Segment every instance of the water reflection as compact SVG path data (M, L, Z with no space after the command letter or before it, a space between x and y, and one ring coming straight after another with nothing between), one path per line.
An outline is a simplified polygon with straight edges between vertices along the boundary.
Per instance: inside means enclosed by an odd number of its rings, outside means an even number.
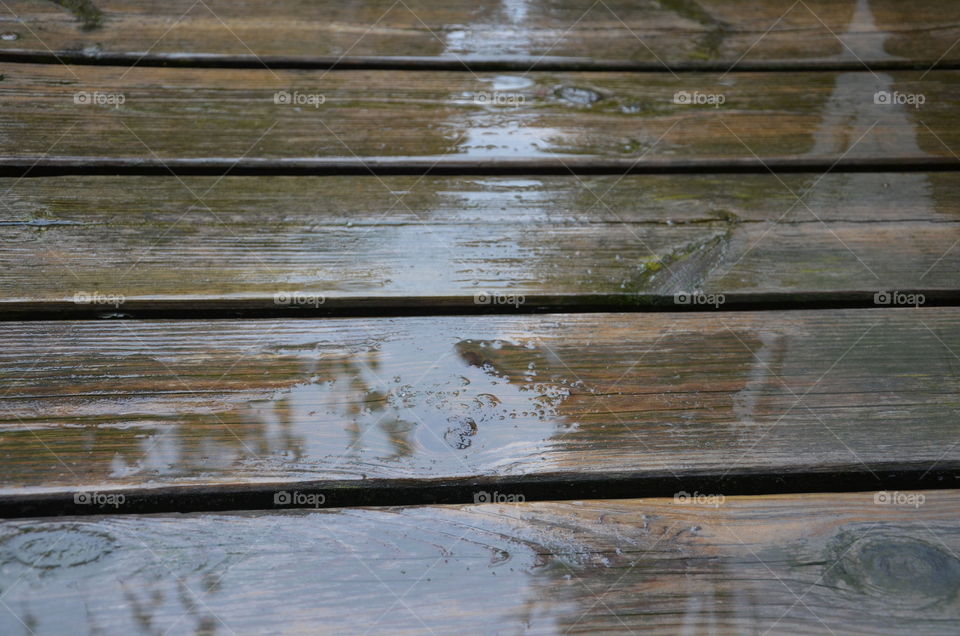
M716 509L674 505L668 500L539 503L523 506L373 508L336 511L92 518L79 521L19 520L0 524L0 634L123 634L314 632L344 633L421 631L487 633L562 633L579 628L593 630L656 627L699 633L736 625L804 631L823 625L794 601L801 591L814 606L850 608L865 629L904 617L943 625L955 618L960 562L951 551L957 532L941 524L878 523L838 511L810 540L809 526L770 514L770 509L742 497ZM794 501L793 513L815 511L817 505ZM884 515L910 515L911 511L890 509Z
M863 71L837 74L835 89L823 108L823 123L814 134L814 146L811 155L845 156L852 158L859 156L867 157L918 156L923 154L916 142L915 124L906 104L876 103L875 95L881 91L891 95L896 89L893 77L885 73L875 73L865 67ZM887 33L877 31L869 0L858 0L853 16L846 32L838 36L845 45L841 57L852 60L875 59L895 59L883 51ZM864 39L857 36L865 32L878 34L876 38Z
M535 90L535 82L522 75L501 75L490 78L479 78L483 89L454 96L453 102L469 107L462 112L455 111L442 126L447 130L444 136L456 143L451 152L468 155L472 158L527 159L531 158L564 156L563 145L574 135L573 131L539 125L540 117L529 108L532 102L543 97Z
M814 144L809 156L856 158L922 157L928 154L918 145L916 109L907 104L878 101L877 95L894 95L899 87L892 76L886 73L876 73L866 69L861 72L841 73L837 75L834 91L822 110L823 114L822 124L814 133ZM817 187L805 198L808 208L798 204L790 219L816 219L824 209L848 209L856 207L865 193L882 192L891 176L880 173L846 173L834 180L829 188ZM841 56L850 59L897 59L884 51L888 33L878 31L868 0L858 0L847 31L839 37L846 43ZM911 215L924 219L936 217L936 207L929 175L924 173L896 175L898 196L910 201ZM862 262L861 255L851 249L846 266L875 273L884 263ZM907 280L895 273L897 280L878 281L879 288L889 285L922 285L921 280ZM861 37L864 33L877 35L869 38Z
M531 41L532 33L527 21L530 8L533 3L529 0L501 0L497 3L487 3L479 5L475 8L476 13L471 16L471 24L460 28L450 28L445 34L445 46L444 55L465 56L487 56L530 55L537 43Z
M95 484L179 480L287 476L408 476L476 474L510 471L510 466L546 455L553 433L570 427L559 410L575 381L567 371L543 373L549 359L531 334L521 331L490 338L466 338L454 321L429 321L429 330L420 328L393 335L367 334L363 342L347 347L311 342L309 334L278 334L246 358L228 355L207 369L208 360L179 359L165 377L151 377L151 393L124 388L125 362L132 362L142 371L155 366L141 357L126 361L102 349L102 359L89 358L83 368L93 386L102 386L104 372L114 377L109 394L74 396L68 407L57 407L58 399L42 400L43 410L32 399L12 407L24 423L7 429L0 440L0 452L9 457L32 453L34 459L12 476L19 485L54 487L59 479ZM73 472L64 474L35 459L48 457L51 444ZM213 378L189 387L182 378L213 373ZM217 380L217 366L229 374Z

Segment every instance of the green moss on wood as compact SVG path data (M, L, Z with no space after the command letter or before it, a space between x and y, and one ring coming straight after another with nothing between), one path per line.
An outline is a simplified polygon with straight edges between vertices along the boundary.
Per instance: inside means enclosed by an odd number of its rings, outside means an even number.
M82 30L91 30L96 29L102 26L103 18L103 12L93 4L92 0L51 0L55 3L65 8L75 15L80 24Z

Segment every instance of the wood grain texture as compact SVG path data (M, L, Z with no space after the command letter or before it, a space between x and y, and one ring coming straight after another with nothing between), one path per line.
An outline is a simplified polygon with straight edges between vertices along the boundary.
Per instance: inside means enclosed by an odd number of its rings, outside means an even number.
M257 513L99 517L9 521L0 523L1 629L4 634L159 634L169 632L214 634L421 633L509 634L613 633L952 634L960 617L960 532L956 518L960 492L951 490L890 494L897 503L877 505L874 493L725 498L718 506L679 504L669 499L524 503Z
M366 478L431 480L536 476L575 480L607 475L779 474L840 468L859 473L899 466L951 468L958 464L958 308L897 309L786 312L453 317L382 319L3 323L0 328L2 494L68 493L82 487L146 487L325 480L348 487Z
M525 69L535 64L599 64L605 62L632 62L656 68L679 68L711 65L780 67L815 62L880 65L903 61L929 66L936 62L956 63L960 54L952 46L960 35L960 19L952 6L930 0L905 3L894 0L811 0L802 3L713 0L609 1L598 3L516 0L488 3L429 0L343 2L298 0L238 2L215 0L197 3L186 0L160 1L98 0L66 3L8 0L0 26L17 38L0 40L0 54L25 53L138 63L215 62L348 64L362 58L510 64Z
M6 207L0 212L0 311L9 316L42 304L53 312L114 311L113 307L74 304L75 293L123 295L122 312L134 314L148 306L179 303L185 314L215 305L277 309L275 294L295 292L323 297L322 306L301 305L303 311L400 304L486 309L473 303L476 292L523 295L526 307L598 303L614 308L660 301L671 306L674 293L699 289L753 301L856 292L869 296L880 290L957 290L960 267L960 178L954 173L890 173L880 174L573 177L225 177L65 177L0 181Z
M6 67L0 86L0 163L27 167L65 161L90 166L99 161L120 161L130 165L183 168L213 163L223 169L295 166L408 166L424 170L458 165L505 168L547 164L561 170L603 163L619 174L631 168L702 162L727 165L744 164L765 172L764 162L819 162L823 171L839 159L847 164L868 161L957 162L960 128L955 114L960 100L960 71L758 74L571 73L487 74L437 72L142 68L19 64ZM924 98L924 105L874 103L877 92ZM680 103L685 92L691 101L723 96L723 105ZM303 104L275 103L275 96L283 92Z

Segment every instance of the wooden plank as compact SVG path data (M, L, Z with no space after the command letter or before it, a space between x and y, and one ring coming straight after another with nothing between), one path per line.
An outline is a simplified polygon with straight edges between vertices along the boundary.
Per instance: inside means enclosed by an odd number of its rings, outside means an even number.
M955 470L960 459L957 424L959 308L922 308L787 312L452 317L375 319L3 323L0 327L0 418L0 456L4 463L0 494L71 493L79 488L130 488L323 481L332 489L364 487L366 479L432 485L455 479L514 480L527 477L557 480L660 478L772 474L787 481L796 471L863 473L884 470Z
M211 0L198 4L189 0L156 1L102 0L57 3L8 0L0 25L9 36L0 41L0 54L54 56L121 63L351 64L360 61L447 64L454 69L463 64L510 65L525 70L535 64L600 66L604 63L632 63L652 68L724 67L778 67L829 62L859 68L907 62L927 67L936 62L958 63L960 53L953 46L960 33L956 11L932 0L905 3L894 0L810 0L804 3L714 0L646 2L618 0L590 4L568 0L539 4L524 0L481 4L462 1L410 0L401 3L381 0L350 4L301 0L238 2Z
M123 516L6 521L0 524L0 566L4 570L0 627L4 634L275 633L637 633L952 634L960 617L960 532L956 520L960 491L946 490L888 494L897 504L875 504L876 493L725 498L718 506L679 504L670 499L525 503L226 514Z
M673 307L673 293L697 290L724 294L726 302L751 303L826 298L871 300L878 290L923 292L928 302L937 294L955 293L960 262L960 177L955 172L809 175L635 175L624 177L226 177L62 177L0 181L6 205L0 217L0 314L9 317L41 311L56 315L114 312L142 316L159 307L190 314L214 309L312 312L396 306L491 309L474 303L477 292L524 296L523 308L597 305L615 308L656 303ZM121 307L74 303L76 293L123 297ZM323 304L276 304L276 294L298 293L323 299Z
M831 73L759 74L567 73L493 74L381 71L272 71L264 69L197 69L133 68L21 64L8 67L0 84L0 138L4 139L0 166L27 168L62 165L114 169L119 166L160 169L353 169L366 175L368 168L484 168L525 170L544 166L561 171L599 166L619 174L631 168L746 166L764 172L766 165L841 166L886 161L889 165L958 163L954 149L960 148L960 124L955 116L960 100L960 72ZM874 103L878 91L924 101L924 105ZM723 106L682 103L684 91L690 100L725 99Z

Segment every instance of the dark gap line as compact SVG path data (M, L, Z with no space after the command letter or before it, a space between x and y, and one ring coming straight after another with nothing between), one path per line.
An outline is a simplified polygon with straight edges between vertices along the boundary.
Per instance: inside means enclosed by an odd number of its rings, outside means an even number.
M135 158L69 157L38 158L0 157L0 177L42 177L75 175L144 176L338 176L416 176L428 174L442 176L541 176L656 174L747 174L788 173L942 172L960 170L960 159L952 157L838 158L773 157L762 161L752 158L708 158L595 160L575 158L516 160L494 158L489 160L451 158L412 157L355 159L351 158L293 158L289 159L211 158L173 158L164 160Z
M734 293L706 291L686 301L673 294L636 294L532 295L523 297L507 290L496 290L483 294L490 302L479 301L475 296L431 297L427 296L347 298L336 299L309 292L284 292L289 302L276 302L272 296L243 299L219 299L125 300L117 304L80 304L69 301L0 302L0 322L84 320L142 320L165 319L184 320L318 318L420 317L446 315L524 315L586 313L646 313L679 312L720 313L739 311L799 311L853 309L910 309L906 296L893 297L894 291L904 295L924 296L918 306L931 307L960 307L960 289L888 289L878 283L878 289L870 291ZM106 290L87 290L105 296L113 293ZM889 296L876 298L881 292L890 292Z
M419 56L353 56L343 59L331 56L310 57L201 54L149 54L114 52L87 53L79 50L58 51L0 50L0 62L19 63L115 66L271 69L276 70L382 70L490 72L495 71L520 72L540 71L563 72L644 72L667 73L740 72L812 72L825 71L842 72L955 70L960 69L960 60L879 60L863 63L857 60L796 60L721 62L678 62L667 65L656 61L602 60L574 57L547 56L542 58L517 56L478 56L454 57Z
M290 509L485 503L483 492L491 502L508 496L521 496L525 502L581 499L672 498L681 492L730 496L747 495L777 495L811 493L960 489L960 465L945 465L932 469L929 462L906 462L882 466L841 466L810 470L788 470L780 472L744 472L724 475L709 473L677 475L669 471L638 473L623 472L592 475L573 473L539 475L464 477L445 479L372 479L353 481L295 481L274 483L183 486L152 488L77 488L49 494L23 495L0 495L0 518L16 518L72 515L178 513L236 511L276 511ZM100 503L105 495L123 495L122 504ZM303 505L310 495L323 495L322 505Z

